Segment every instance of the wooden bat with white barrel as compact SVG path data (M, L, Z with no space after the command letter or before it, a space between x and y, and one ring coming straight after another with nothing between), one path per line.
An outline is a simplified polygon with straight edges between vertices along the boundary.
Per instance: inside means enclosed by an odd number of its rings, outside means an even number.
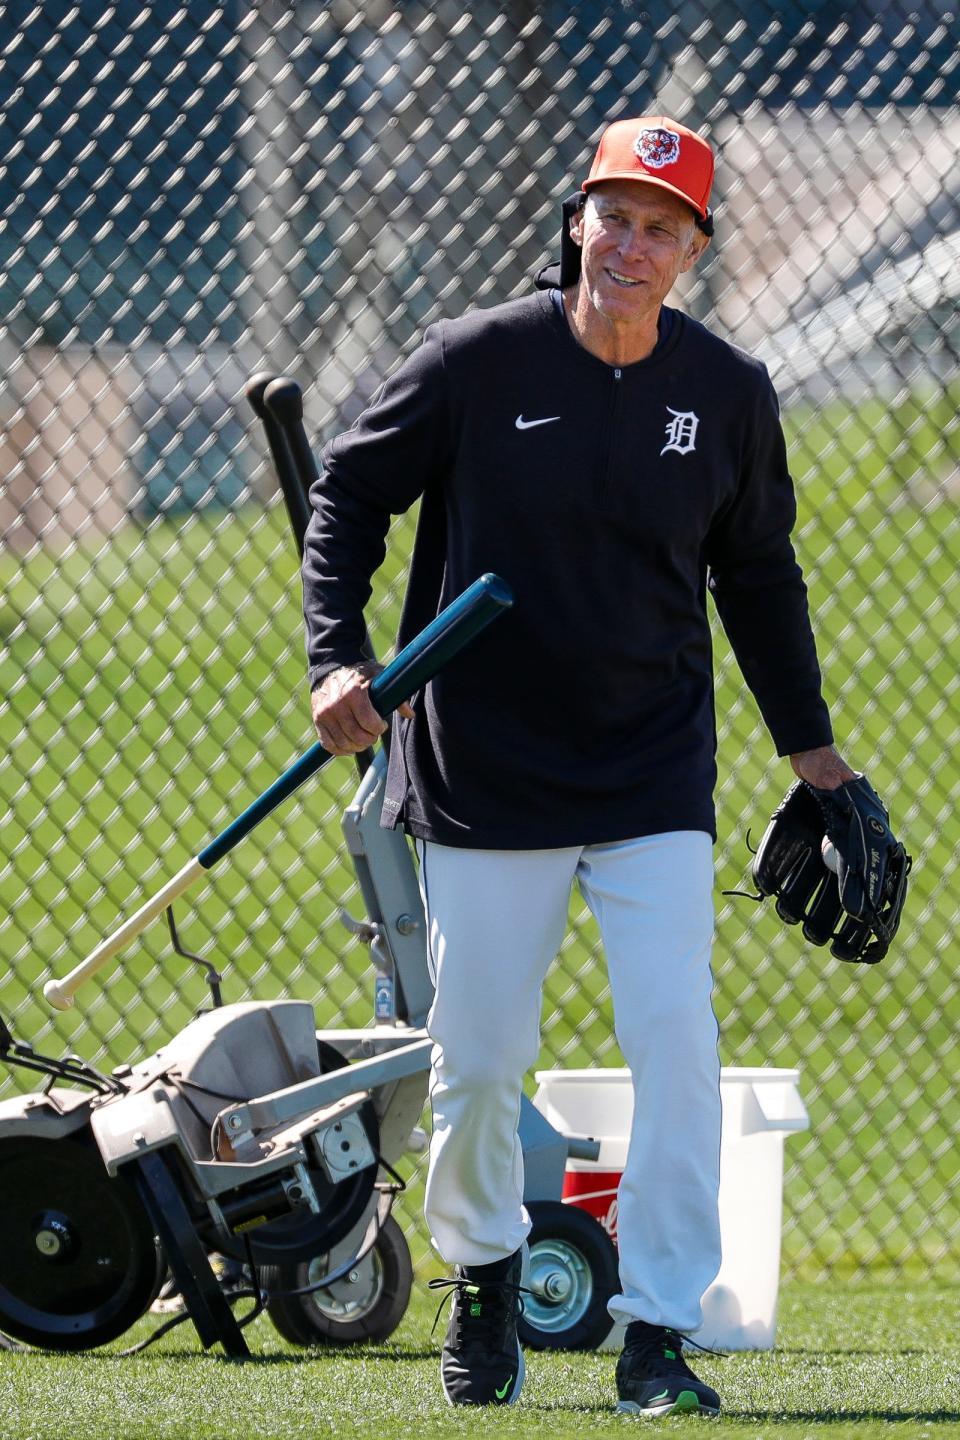
M44 996L55 1009L69 1009L78 987L100 970L178 898L187 891L279 805L332 758L318 741L281 774L253 803L67 975L44 984ZM513 604L511 592L505 581L488 572L473 583L416 636L370 684L370 696L375 709L384 719L435 675L484 628Z

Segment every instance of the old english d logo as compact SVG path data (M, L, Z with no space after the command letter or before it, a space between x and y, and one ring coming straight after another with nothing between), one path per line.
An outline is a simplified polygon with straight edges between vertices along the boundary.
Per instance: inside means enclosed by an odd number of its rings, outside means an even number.
M683 455L694 452L699 419L694 412L679 412L667 406L668 415L673 418L668 420L665 429L667 442L660 452L661 456L670 451Z

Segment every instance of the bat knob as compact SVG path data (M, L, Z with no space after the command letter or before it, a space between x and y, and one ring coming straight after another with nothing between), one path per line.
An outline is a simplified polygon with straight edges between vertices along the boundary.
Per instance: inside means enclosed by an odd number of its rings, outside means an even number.
M264 398L265 391L272 381L278 378L272 371L259 371L249 379L244 388L245 395L258 418L263 419L266 413Z
M264 393L264 403L268 411L281 423L291 425L303 420L303 395L300 385L291 377L278 377L270 382Z
M43 992L45 998L52 1007L58 1010L63 1011L70 1009L74 1003L72 995L64 992L59 981L51 980L44 985Z

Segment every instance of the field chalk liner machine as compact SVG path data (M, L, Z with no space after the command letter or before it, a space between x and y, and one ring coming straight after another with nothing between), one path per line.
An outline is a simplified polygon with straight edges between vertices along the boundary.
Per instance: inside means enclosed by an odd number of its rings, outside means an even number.
M0 1063L43 1075L41 1089L0 1101L0 1345L80 1352L115 1340L148 1311L165 1279L182 1297L184 1313L158 1328L137 1350L183 1318L191 1320L205 1349L218 1343L234 1359L250 1355L243 1330L265 1309L284 1338L303 1345L382 1340L393 1332L406 1310L413 1278L409 1248L390 1208L405 1182L398 1166L424 1145L420 1121L427 1094L431 1043L424 1026L432 999L423 915L412 851L405 836L378 825L387 762L383 749L356 757L362 778L342 826L368 916L344 922L371 950L375 1012L368 1028L318 1030L312 1005L292 999L224 1004L219 970L182 948L172 906L332 757L317 742L64 978L49 980L43 991L54 1008L68 1009L78 990L154 922L166 917L175 954L205 967L211 1004L154 1054L108 1073L77 1057L51 1058L18 1040L0 1018ZM617 1288L617 1252L595 1218L560 1201L567 1159L595 1160L600 1146L588 1136L563 1135L524 1098L520 1129L526 1168L525 1200L533 1222L521 1340L533 1348L589 1349L603 1342L613 1325L605 1304ZM370 698L386 718L513 603L507 583L488 573L459 596L372 681ZM291 379L258 374L246 393L263 424L299 549L309 516L307 492L317 470L304 428L301 390ZM227 1288L222 1256L242 1281ZM234 1307L245 1298L253 1303L239 1319Z

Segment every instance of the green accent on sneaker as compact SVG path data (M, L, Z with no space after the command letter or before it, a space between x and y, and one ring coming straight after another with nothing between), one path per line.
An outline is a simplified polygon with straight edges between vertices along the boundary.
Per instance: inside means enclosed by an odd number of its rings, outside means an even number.
M474 1301L470 1306L470 1312L471 1316L480 1316L482 1308L480 1304Z
M509 1390L513 1383L514 1377L512 1374L500 1389L495 1389L496 1398L501 1401L505 1399Z
M695 1392L688 1390L682 1390L678 1394L674 1403L673 1408L673 1412L693 1412L700 1410L700 1402Z
M647 1403L652 1404L667 1398L669 1397L669 1389L664 1389L660 1394L649 1397Z
M665 1358L672 1360L676 1359L676 1352L669 1350L665 1350L664 1353Z

